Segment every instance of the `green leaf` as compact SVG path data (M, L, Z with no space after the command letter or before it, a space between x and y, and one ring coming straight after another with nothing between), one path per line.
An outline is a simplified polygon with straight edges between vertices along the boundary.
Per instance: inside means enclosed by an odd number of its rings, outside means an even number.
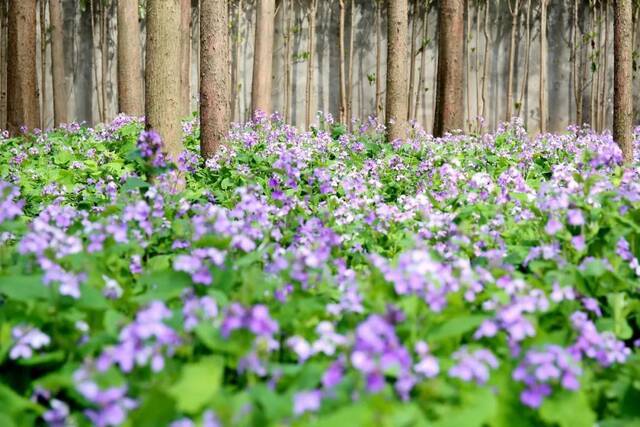
M131 425L138 427L152 427L169 425L176 418L175 403L173 399L160 390L153 389L147 393L142 402L141 406L134 411L131 416Z
M433 423L433 427L479 427L484 425L490 418L494 416L497 407L495 394L489 388L483 388L467 392L463 397L463 405L452 408L448 413L444 414L437 422Z
M132 177L127 179L121 188L121 191L124 192L140 188L147 188L149 187L149 183L139 178L136 177Z
M540 409L540 415L543 420L549 423L558 425L561 427L592 427L596 421L596 416L590 406L586 396L582 391L578 392L559 392L551 397L546 399Z
M485 315L475 314L465 316L457 317L447 321L444 323L435 327L432 331L428 333L428 338L433 341L437 340L441 340L462 335L478 327L489 316Z
M213 398L220 388L224 366L224 359L219 356L206 357L195 363L185 365L182 370L182 374L178 382L169 389L169 394L175 398L178 410L191 414L195 414L209 401Z
M18 276L0 276L0 293L7 295L11 299L26 302L32 301L35 299L46 300L49 298L50 292L48 288L42 283L42 275L33 275L29 276L23 275Z
M185 287L190 286L192 283L190 276L183 272L177 272L170 270L163 270L145 274L140 278L140 282L148 286L148 289L142 294L135 297L134 300L139 303L143 304L156 299L166 301L179 296Z
M105 310L109 308L109 306L106 299L101 292L92 286L86 285L81 288L81 295L78 301L78 306L88 309L93 310Z

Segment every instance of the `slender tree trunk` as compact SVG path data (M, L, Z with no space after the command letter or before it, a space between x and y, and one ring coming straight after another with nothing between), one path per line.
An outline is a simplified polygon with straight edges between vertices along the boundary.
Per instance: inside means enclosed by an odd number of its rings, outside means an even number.
M548 0L541 0L541 22L540 45L540 92L539 100L540 120L540 132L545 134L546 130L547 109L546 108L546 84L547 50L547 12Z
M8 3L6 0L2 0L0 3L0 130L7 128L7 47L7 24L6 20L7 16L7 9Z
M593 32L595 32L596 24L596 0L590 2L591 16L591 27L589 32L591 39L591 76L590 99L590 126L595 129L597 127L596 120L596 109L597 107L596 100L597 76L598 78L596 61L598 58L598 50L596 47L595 35L594 37Z
M466 9L465 18L466 29L464 39L464 54L465 74L464 78L465 84L465 97L467 113L467 126L470 125L471 115L471 87L470 89L471 81L471 56L470 52L471 44L471 15L470 0L466 0L465 5Z
M41 115L40 128L44 130L46 127L46 114L48 98L47 100L46 77L46 51L47 39L46 32L47 34L46 23L46 0L40 0L39 10L40 14L40 66L40 85L39 90L41 97Z
M109 120L107 113L107 94L109 78L108 73L108 52L109 48L108 33L108 21L109 9L107 0L102 0L100 3L100 23L101 35L100 39L101 65L101 85L102 107L103 108L102 115L105 122Z
M605 9L605 15L604 26L605 24L604 37L603 62L602 83L602 92L600 106L601 110L600 117L600 122L599 126L601 131L606 127L606 115L608 107L607 92L608 94L608 66L609 26L610 22L609 7L608 3L604 1L603 6Z
M201 154L206 158L213 156L218 148L222 144L229 126L230 118L229 104L230 88L230 78L228 64L229 60L228 53L228 29L227 0L202 0L200 13L201 32L200 36L201 50L200 92L201 112Z
M252 108L253 112L259 110L269 114L271 113L272 71L272 62L274 35L275 0L257 0L257 9L255 41L254 47L255 49L252 85Z
M439 45L438 52L438 75L434 129L434 136L441 136L446 132L456 129L462 129L464 120L462 102L464 42L464 0L445 0L440 3L438 18Z
M118 107L120 112L130 115L141 116L144 112L143 78L142 67L142 57L138 16L138 0L117 0L117 12L118 28L117 32L118 40L117 52L118 58Z
M88 0L89 8L90 21L91 41L91 57L93 62L92 66L94 81L94 85L96 97L96 101L98 109L99 122L104 122L103 109L101 103L102 98L100 94L100 82L98 72L98 62L96 56L96 51L99 50L99 42L98 45L98 49L96 49L95 42L95 31L94 0Z
M186 117L191 114L191 87L190 82L191 60L191 31L192 19L191 0L181 0L181 20L180 24L181 32L181 65L180 76L181 82L182 116Z
M633 88L632 75L632 7L631 0L615 0L614 31L614 116L613 137L622 150L625 162L629 163L633 162L633 109L632 92Z
M378 119L382 120L383 113L382 92L382 15L381 11L382 9L382 0L376 0L376 15L375 19L376 35L376 70L375 91L376 89L375 98L375 113Z
M603 67L603 42L603 21L602 17L603 13L603 9L602 0L601 0L600 5L597 22L598 28L597 51L597 66L596 70L597 74L596 83L597 83L595 91L596 91L595 112L594 129L601 132L600 123L601 107L602 103L601 94Z
M240 101L243 84L241 79L240 64L242 57L240 54L242 44L242 28L243 0L238 0L238 4L236 10L236 21L234 42L235 70L232 85L232 93L234 106L233 109L233 115L237 121L241 120L242 114ZM285 74L290 68L289 62L285 62ZM288 111L286 102L284 108ZM288 113L285 113L285 120L288 116ZM289 50L288 56L290 59L291 55ZM288 33L290 35L290 28Z
M386 91L386 112L387 134L389 141L406 138L407 134L407 125L406 121L407 113L407 65L406 61L408 54L407 38L408 26L408 7L407 0L387 0L388 23L387 28L387 68Z
M290 110L290 96L291 68L291 35L292 31L291 24L291 18L292 14L290 0L283 0L283 18L284 34L283 38L284 48L283 58L284 68L283 89L284 103L284 119L287 123L291 123Z
M355 0L351 0L350 9L350 25L349 48L349 61L347 77L347 117L348 127L350 131L352 130L353 110L353 71L354 49L354 43L355 33L354 29L355 23Z
M415 0L412 0L411 5L413 12L411 15L411 38L409 50L410 52L409 75L409 85L407 102L408 110L407 120L414 120L415 118L413 98L415 94L416 76L415 67L416 69L416 60L417 54L415 45L418 31L417 24L419 17L419 1Z
M176 161L184 148L181 141L180 110L180 13L180 7L179 0L147 0L146 56L145 95L145 107L146 125L148 129L153 129L159 133L164 143L164 151L172 161Z
M64 66L64 34L62 20L62 9L61 0L49 0L49 10L51 29L51 56L52 78L54 113L54 127L67 122L67 97Z
M479 51L480 29L480 0L476 0L475 4L476 8L475 50L475 82L476 100L475 119L477 120L481 113L481 100L480 89L481 85L480 80L480 58Z
M347 110L346 89L345 55L344 39L345 35L345 5L344 0L339 0L339 29L338 33L339 55L340 59L339 64L339 84L340 110L339 112L340 122L345 123L346 121Z
M308 13L308 49L309 54L307 62L307 70L305 96L305 124L306 128L310 127L312 120L312 115L313 95L312 91L313 87L314 60L315 54L315 30L316 22L317 0L311 0L310 7Z
M488 51L490 42L488 26L489 10L490 0L485 1L485 7L483 23L484 47L483 60L482 83L482 111L481 115L484 120L486 117L486 107L487 83L486 85L488 62Z
M431 2L429 1L424 4L423 21L423 30L420 48L420 53L421 57L420 61L420 71L418 81L417 92L415 100L414 116L417 120L418 113L420 109L422 96L425 90L424 84L425 78L428 41L428 18L431 6ZM427 124L423 122L423 127L426 128Z
M573 60L572 65L574 99L576 111L576 125L582 125L582 90L580 78L581 72L580 62L582 57L581 50L578 45L578 35L580 27L578 21L579 17L578 10L578 6L579 0L573 0L572 41L572 56Z
M36 0L11 0L9 4L8 21L8 51L7 60L8 64L7 83L7 114L8 128L11 134L17 134L23 125L30 129L37 128L40 120L38 91L37 90L36 39L36 17L37 11Z
M508 4L511 17L511 34L509 52L509 65L507 91L507 106L505 120L510 121L513 114L513 106L514 102L513 95L513 86L515 62L516 31L518 26L519 4L519 0L515 0L515 3L512 8L511 0L508 0Z
M526 89L528 84L531 43L530 19L531 11L531 0L527 0L526 9L526 18L525 22L526 28L526 39L525 58L524 73L521 85L521 89L519 98L517 104L517 115L520 116L524 102L524 98Z

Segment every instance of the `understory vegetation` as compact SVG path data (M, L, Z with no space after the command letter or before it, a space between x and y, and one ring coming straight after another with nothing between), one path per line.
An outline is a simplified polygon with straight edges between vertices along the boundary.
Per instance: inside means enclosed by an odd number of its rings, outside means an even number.
M164 159L160 138L134 118L119 115L108 127L93 129L75 125L0 141L0 425L257 426L277 425L324 426L593 426L629 426L640 417L640 318L640 168L622 165L622 153L610 136L579 127L530 139L518 123L505 124L494 133L433 137L414 127L406 141L386 144L384 127L373 120L356 124L351 133L329 116L319 116L319 125L304 133L277 118L261 116L230 131L229 143L205 163L198 153L199 132L197 120L183 124L185 150L176 166Z

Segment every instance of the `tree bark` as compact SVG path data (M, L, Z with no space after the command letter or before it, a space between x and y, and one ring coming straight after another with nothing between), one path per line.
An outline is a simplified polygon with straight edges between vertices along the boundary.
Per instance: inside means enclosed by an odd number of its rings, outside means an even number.
M388 21L387 26L387 68L386 91L386 120L388 141L406 138L407 126L406 120L407 114L407 65L406 61L408 56L407 36L408 28L408 7L407 0L387 0Z
M200 13L201 32L200 37L200 52L201 57L200 84L201 136L201 155L206 158L213 156L223 141L228 130L230 119L230 85L231 77L229 73L229 43L227 5L229 0L201 0Z
M103 108L102 115L105 122L109 121L107 102L107 91L109 79L108 72L108 52L109 48L108 37L108 23L109 13L108 0L102 0L100 3L100 42L101 64L101 85L102 107Z
M439 34L438 47L438 55L437 88L434 129L434 136L441 136L445 133L455 129L461 129L463 125L463 110L462 103L464 40L464 0L445 0L440 3L438 18L438 30Z
M181 114L184 118L191 114L191 91L190 82L191 60L191 30L192 20L191 0L181 0L181 20L180 24L181 32L181 68L180 72L181 86L181 98L182 110Z
M511 32L509 52L509 64L507 90L507 105L505 121L511 121L513 113L513 106L514 102L513 91L515 59L516 34L519 12L519 0L515 0L514 6L512 8L511 0L508 0L508 4L511 17Z
M525 22L526 28L526 39L525 58L524 73L522 81L520 95L518 101L516 105L517 111L516 115L520 116L524 102L525 92L528 85L530 62L531 38L530 20L531 10L531 0L527 0L526 9L525 7L526 14L526 18Z
M345 52L344 42L345 26L345 5L344 0L339 0L339 27L338 31L339 57L339 90L340 106L339 113L340 119L339 121L343 123L346 122L347 109L346 90Z
M382 0L376 0L376 15L375 19L376 41L376 60L375 91L376 89L375 98L375 111L376 117L380 120L382 120L383 111L382 94L382 28L381 30L382 22L382 15L381 11L382 7Z
M547 47L547 12L548 0L541 0L541 21L540 44L540 92L539 99L540 121L540 133L546 133L546 120L547 116L546 105L546 81Z
M37 88L36 41L36 17L37 11L36 0L10 0L8 16L8 49L7 60L8 64L7 83L7 119L9 132L14 135L18 133L23 125L31 130L37 127L40 120L39 107L39 100Z
M145 87L145 112L147 129L153 129L159 133L164 143L164 151L172 161L176 162L183 149L180 126L180 7L179 0L147 0L146 64Z
M615 0L614 43L614 116L613 137L622 150L625 162L630 164L633 160L633 114L632 91L633 87L632 76L632 9L631 0Z
M47 39L46 32L47 34L46 23L46 0L40 0L39 8L40 18L39 22L40 24L40 84L39 91L41 99L41 117L40 128L45 130L46 126L47 94L46 85L46 49Z
M310 8L308 12L308 23L309 27L308 32L308 50L309 54L307 62L307 70L305 96L305 125L308 129L311 124L312 118L312 110L311 112L313 101L312 97L313 85L314 62L315 50L315 29L317 5L317 0L311 0Z
M486 117L486 105L487 85L486 83L488 67L488 50L490 42L489 32L488 27L489 9L490 1L485 1L485 7L483 23L484 47L483 60L482 83L482 112L481 114L483 121Z
M355 33L354 29L355 23L355 0L351 0L350 5L350 25L349 48L349 61L347 75L347 119L349 131L352 131L353 111L353 71L354 49L354 45Z
M120 112L130 115L142 116L144 109L142 58L139 23L138 18L138 0L117 0L118 44L117 50L118 60L117 72L118 76L118 107Z
M61 0L49 0L49 10L51 29L51 58L53 99L54 109L54 127L67 122L67 96L65 80L64 61L64 31L62 21L62 9Z
M8 5L6 0L2 0L0 3L0 130L7 128L7 94L6 90L7 86L7 25L6 21L7 13L7 7Z
M419 16L419 1L411 1L413 11L412 16L410 42L409 53L410 54L409 71L409 85L407 102L408 110L407 120L415 120L414 103L413 103L416 81L415 83L416 74L415 70L417 53L415 45L418 31L417 24Z
M252 108L253 112L259 110L267 114L271 114L272 70L272 61L274 37L275 0L258 0L254 49L255 49L253 69L252 88Z

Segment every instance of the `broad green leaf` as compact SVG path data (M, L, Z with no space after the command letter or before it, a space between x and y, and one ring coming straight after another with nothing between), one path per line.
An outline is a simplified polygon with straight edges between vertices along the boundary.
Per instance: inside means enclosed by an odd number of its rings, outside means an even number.
M540 409L540 415L543 420L549 423L558 425L561 427L592 427L596 421L596 416L591 407L586 396L583 391L573 392L564 391L558 392L546 399Z
M219 356L212 356L203 358L199 361L191 364L185 365L182 369L181 379L169 389L169 394L176 400L178 410L191 414L195 414L209 401L213 398L220 388L224 366L224 359Z
M11 299L25 302L29 302L36 299L45 300L49 299L50 291L42 282L42 275L20 275L18 276L0 276L0 293L7 295Z
M428 333L428 339L431 341L441 340L453 337L457 337L473 330L479 326L482 322L488 318L488 315L474 314L473 315L469 315L453 318L440 325L436 326L433 330Z

